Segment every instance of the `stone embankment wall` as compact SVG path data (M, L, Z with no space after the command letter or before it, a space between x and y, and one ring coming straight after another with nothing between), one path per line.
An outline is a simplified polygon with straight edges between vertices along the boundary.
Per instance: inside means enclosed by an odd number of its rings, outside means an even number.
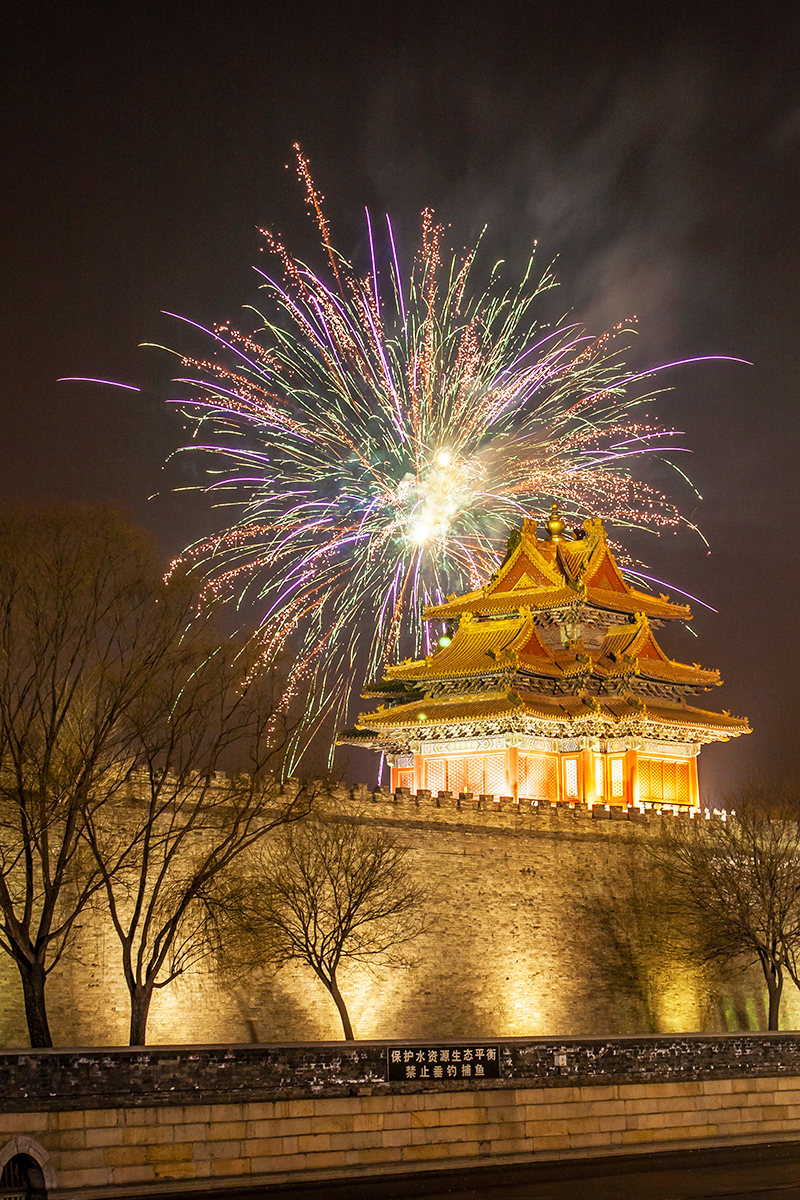
M386 1082L386 1044L18 1053L0 1055L0 1165L21 1151L39 1162L51 1196L69 1200L143 1195L161 1185L175 1195L197 1183L259 1187L286 1177L316 1179L509 1162L539 1163L573 1157L796 1140L800 1115L800 1037L793 1035L514 1041L499 1043L500 1079L432 1084Z
M340 980L358 1038L460 1038L755 1029L766 1027L762 981L757 971L722 980L675 960L661 915L652 913L653 882L644 851L664 820L687 819L637 811L539 806L390 795L357 789L351 802L363 821L389 829L411 849L410 866L427 888L431 925L411 950L414 961L392 971L349 969ZM200 967L155 996L148 1028L148 1041L161 1044L332 1039L341 1035L334 1003L309 969L297 967L266 975L236 988ZM127 1042L128 998L122 977L118 944L100 903L96 912L86 914L74 954L54 971L46 987L55 1045L118 1045ZM18 979L9 958L0 955L0 1046L28 1045ZM800 1025L799 993L787 984L782 1025Z

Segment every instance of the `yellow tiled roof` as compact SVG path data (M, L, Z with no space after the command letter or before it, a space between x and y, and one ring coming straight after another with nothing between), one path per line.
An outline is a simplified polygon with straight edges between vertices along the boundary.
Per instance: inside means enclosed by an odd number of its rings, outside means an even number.
M568 728L578 735L582 723L601 721L614 730L627 724L677 727L687 732L693 730L723 738L751 732L747 720L729 715L710 712L685 705L664 703L645 703L625 698L595 698L587 695L552 697L519 691L504 690L478 696L420 698L406 704L359 715L358 727L378 730L419 728L421 734L429 726L456 725L463 722L493 722L504 717L520 717Z
M733 716L727 712L717 713L699 709L686 705L672 705L656 702L645 705L648 719L657 723L719 731L731 736L752 732L747 719Z
M690 619L689 608L631 587L623 578L607 546L604 527L600 521L584 521L585 536L581 539L556 542L537 539L535 521L524 521L520 542L492 580L483 588L426 608L423 615L429 620L451 620L468 611L478 615L516 611L521 605L537 610L557 608L580 602L611 611L630 613L640 612L657 619Z
M421 660L407 662L387 668L385 676L389 679L415 680L436 677L453 678L497 669L498 661L518 637L524 619L518 617L504 620L480 622L470 621L461 624L455 633L450 645Z
M358 725L362 727L380 728L435 725L462 721L489 720L515 712L525 712L545 719L553 713L554 705L544 697L540 706L534 699L524 701L516 692L503 690L478 696L460 697L421 698L407 704L358 715Z
M426 723L438 724L469 719L490 719L513 709L506 692L496 692L478 698L458 699L419 700L387 710L381 710L373 714L360 714L359 724L386 726L404 726L410 724L422 725Z
M574 653L552 653L540 640L532 615L528 613L499 620L462 620L449 645L424 659L406 662L387 668L386 679L412 681L466 677L490 673L508 666L521 666L543 677L556 678L588 670L588 659L581 664Z
M653 679L702 687L707 687L721 683L719 671L702 668L695 664L691 666L673 661L666 656L653 635L646 617L640 614L633 624L615 627L609 630L593 665L593 673L609 678L622 677L633 674Z
M635 612L642 612L649 617L659 619L691 619L688 606L674 604L665 598L655 597L634 588L629 588L627 593L620 593L589 585L586 589L587 602L596 606L614 611Z
M537 610L565 607L581 598L575 589L564 585L550 588L521 589L510 592L495 594L488 588L469 593L440 605L426 607L423 614L426 620L447 620L456 618L469 611L477 615L488 615L515 611L522 607L528 607Z
M546 679L560 679L591 675L605 679L634 676L692 687L709 687L720 682L719 672L675 662L666 656L656 642L646 618L640 614L635 622L610 629L599 652L587 652L580 643L553 651L542 641L531 612L523 610L519 615L500 619L473 619L470 613L463 617L449 645L420 660L407 661L387 669L385 678L396 687L399 683L484 676L508 668L516 668Z

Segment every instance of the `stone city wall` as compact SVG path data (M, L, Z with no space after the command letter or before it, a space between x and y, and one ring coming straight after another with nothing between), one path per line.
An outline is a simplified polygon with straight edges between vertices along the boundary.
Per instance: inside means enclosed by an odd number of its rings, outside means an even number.
M496 1037L758 1029L766 1026L763 983L757 970L724 980L671 958L662 920L643 913L641 900L658 887L649 875L643 850L663 821L688 818L619 810L537 806L391 795L357 788L352 804L363 820L393 831L411 850L410 866L427 888L431 921L426 934L411 949L415 962L392 971L349 968L339 978L358 1038ZM308 968L288 968L238 988L199 967L154 996L148 1031L150 1043L311 1041L338 1038L342 1030L333 1001ZM46 987L55 1045L121 1045L127 1041L129 1010L116 939L101 906L85 915L73 956L55 969ZM0 955L0 1047L28 1045L19 980L10 959ZM800 993L787 983L782 1019L785 1028L800 1024Z
M776 1034L711 1037L513 1041L498 1043L501 1078L478 1083L386 1083L386 1055L392 1044L37 1052L0 1055L0 1165L21 1150L40 1164L50 1195L69 1200L143 1195L161 1185L175 1195L202 1183L256 1188L285 1179L355 1177L436 1168L521 1162L534 1165L564 1158L795 1140L800 1119L800 1036Z

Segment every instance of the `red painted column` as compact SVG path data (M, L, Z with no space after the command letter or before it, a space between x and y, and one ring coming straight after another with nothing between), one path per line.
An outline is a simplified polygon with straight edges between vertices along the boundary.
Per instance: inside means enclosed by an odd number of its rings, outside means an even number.
M689 783L690 801L695 807L699 807L700 802L699 795L698 755L693 755L689 761L690 766Z
M590 806L596 802L594 782L593 756L591 750L585 748L580 751L578 766L578 797L581 802Z
M639 801L639 789L638 750L631 749L626 752L625 759L625 781L626 803L629 805L638 805Z
M518 748L509 746L506 750L506 758L505 767L507 788L515 803L518 801L519 793L519 755Z

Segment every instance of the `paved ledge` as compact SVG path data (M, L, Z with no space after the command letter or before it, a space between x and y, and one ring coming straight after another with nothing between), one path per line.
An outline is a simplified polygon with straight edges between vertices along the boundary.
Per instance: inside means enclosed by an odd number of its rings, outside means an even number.
M797 1054L797 1037L786 1035L735 1037L723 1039L623 1039L631 1063L641 1053L639 1075L602 1052L608 1041L524 1041L502 1044L503 1079L384 1082L369 1067L370 1055L382 1055L380 1046L203 1048L48 1053L4 1057L48 1067L37 1084L55 1088L46 1099L16 1095L16 1109L0 1113L0 1157L23 1151L38 1162L53 1200L155 1200L167 1194L186 1197L263 1196L275 1185L315 1184L326 1197L335 1183L408 1176L415 1172L520 1167L534 1178L544 1164L620 1156L620 1163L656 1151L682 1151L796 1143L800 1125L800 1074L783 1060L768 1065L765 1057ZM581 1070L595 1069L588 1084L577 1074L533 1076L530 1058L539 1054L543 1070L556 1055L577 1061L579 1049L585 1051ZM305 1094L295 1085L287 1087L279 1071L292 1060L312 1073ZM7 1076L7 1104L20 1077ZM597 1073L598 1062L611 1068L605 1075ZM111 1088L122 1099L111 1107ZM610 1197L630 1194L622 1185ZM642 1200L656 1200L646 1187Z
M87 1049L5 1052L0 1055L0 1112L55 1111L268 1101L322 1097L459 1092L522 1088L551 1088L619 1084L688 1084L694 1081L800 1077L800 1034L794 1033L723 1034L616 1038L479 1039L499 1049L500 1078L481 1080L421 1080L386 1083L386 1048L461 1045L465 1042L382 1042Z

